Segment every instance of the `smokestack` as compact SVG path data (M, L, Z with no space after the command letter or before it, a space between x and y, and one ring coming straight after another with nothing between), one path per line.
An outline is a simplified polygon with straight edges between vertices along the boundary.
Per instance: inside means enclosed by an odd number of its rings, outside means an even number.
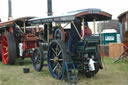
M51 16L53 14L52 9L52 0L47 0L48 13L48 16Z
M12 5L11 7L12 3L11 5L11 0L8 0L8 20L11 20L12 18Z

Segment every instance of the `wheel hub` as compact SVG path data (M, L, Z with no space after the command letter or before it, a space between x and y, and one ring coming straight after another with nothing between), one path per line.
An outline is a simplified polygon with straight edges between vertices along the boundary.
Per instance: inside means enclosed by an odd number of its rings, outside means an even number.
M54 57L53 60L54 62L58 62L59 59L56 57Z

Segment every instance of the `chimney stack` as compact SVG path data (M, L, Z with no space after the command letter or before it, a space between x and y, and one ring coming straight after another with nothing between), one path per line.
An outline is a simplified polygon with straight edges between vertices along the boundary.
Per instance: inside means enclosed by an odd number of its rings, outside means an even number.
M8 20L11 20L12 18L12 7L11 0L8 0Z
M53 12L52 11L52 0L47 0L47 4L48 10L47 8L48 12L48 16L52 16Z

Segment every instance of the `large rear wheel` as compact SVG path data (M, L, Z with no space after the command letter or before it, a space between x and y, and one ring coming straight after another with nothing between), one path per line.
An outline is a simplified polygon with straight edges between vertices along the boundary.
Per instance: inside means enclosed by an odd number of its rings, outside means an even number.
M14 34L6 33L2 36L1 47L2 55L2 59L4 64L15 64L16 60L16 42L14 36L12 35Z

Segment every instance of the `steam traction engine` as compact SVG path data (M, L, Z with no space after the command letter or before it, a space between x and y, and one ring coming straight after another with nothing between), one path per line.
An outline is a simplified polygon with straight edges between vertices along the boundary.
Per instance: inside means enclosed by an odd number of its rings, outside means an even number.
M44 57L45 54L47 54L47 59L49 70L52 76L55 78L59 79L63 77L63 71L64 73L66 69L65 66L65 62L69 62L67 63L73 62L73 63L80 73L84 74L88 77L92 77L93 76L98 72L101 67L102 70L101 56L99 50L100 39L99 36L92 35L92 36L87 37L83 36L81 37L74 23L74 26L76 31L81 38L82 39L77 42L77 52L75 56L73 58L72 56L67 54L67 44L69 40L70 27L68 30L65 26L69 27L71 23L72 24L73 24L75 19L77 18L81 19L82 27L83 31L84 29L84 22L87 21L89 22L94 21L98 21L109 20L111 19L111 15L108 13L104 12L99 9L85 9L83 10L79 10L71 12L66 13L68 14L57 16L51 16L43 18L29 19L30 23L34 25L35 24L43 25L44 27L43 38L42 42L40 42L39 48L34 51L34 54L32 59L33 61L33 65L35 69L35 70L40 71L43 65ZM94 70L90 69L90 62L93 62ZM71 71L66 71L69 72L73 72ZM53 36L52 37L52 38L49 37ZM71 68L69 69L72 70ZM71 78L73 77L68 77ZM72 66L68 66L70 67Z
M33 49L37 47L37 37L35 35L36 31L34 26L33 28L28 22L28 19L34 18L32 17L22 17L24 18L20 18L8 21L9 22L2 22L0 23L1 43L1 51L2 59L4 64L15 64L17 58L21 58L24 59L26 57L32 57L32 53Z

